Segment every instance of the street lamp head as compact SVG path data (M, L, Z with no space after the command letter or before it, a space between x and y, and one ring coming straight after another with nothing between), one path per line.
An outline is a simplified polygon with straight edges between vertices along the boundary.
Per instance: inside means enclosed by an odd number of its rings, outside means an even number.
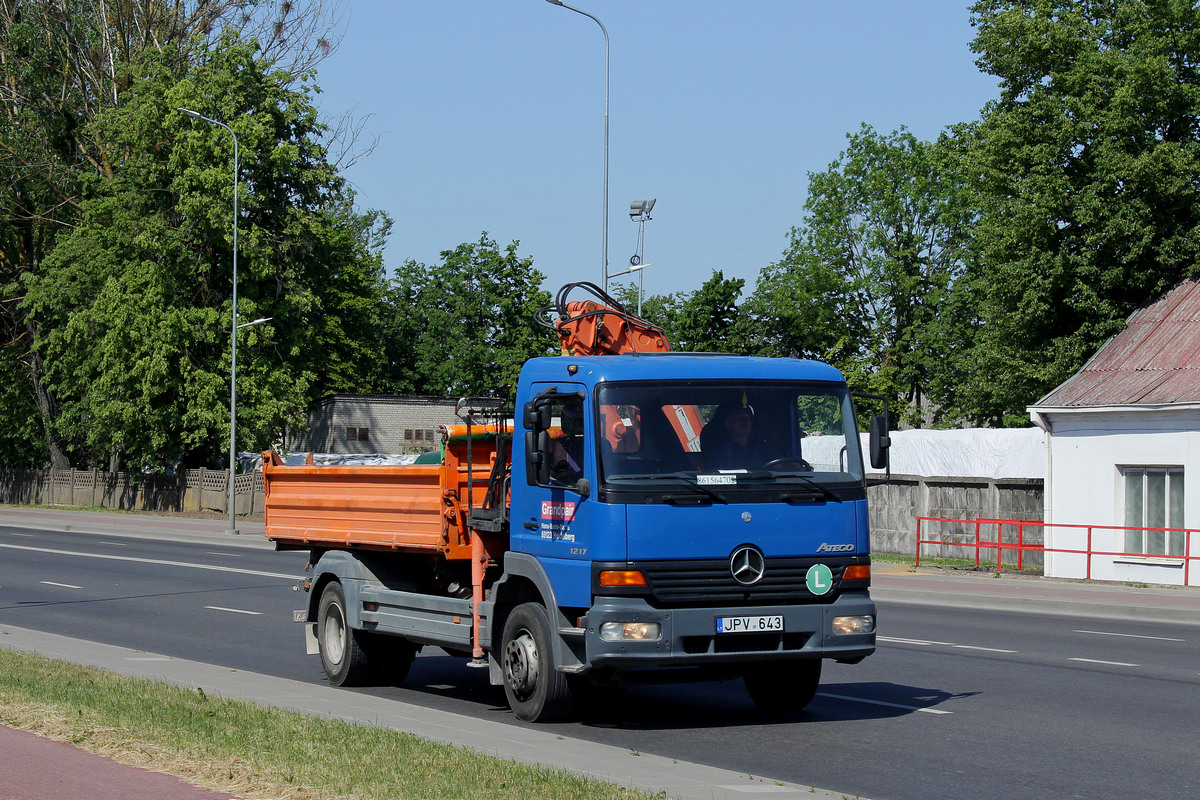
M630 204L630 218L635 221L643 219L649 220L651 210L656 202L656 198L651 200L635 201Z
M194 111L180 106L177 110L182 112L188 115L193 118L202 119L202 115Z
M563 0L547 0L547 2L557 6L562 6L564 5L562 1Z

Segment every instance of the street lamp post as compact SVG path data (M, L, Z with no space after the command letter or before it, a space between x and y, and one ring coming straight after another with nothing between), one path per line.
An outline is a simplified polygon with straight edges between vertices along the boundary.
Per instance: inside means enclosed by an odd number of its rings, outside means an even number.
M564 3L560 0L546 0L551 4L562 7L580 14L589 18L596 22L603 34L605 43L605 101L604 124L604 155L603 200L602 253L602 286L606 294L608 283L608 207L609 185L609 38L606 28L598 18L587 12Z
M237 258L238 252L238 220L239 216L238 197L239 160L238 137L227 124L205 116L186 108L181 107L177 109L192 117L225 129L232 136L234 145L233 194L233 224L231 358L230 403L230 433L228 491L229 525L226 534L237 535L235 493L236 457L236 381L238 310L237 292L238 288Z
M638 273L638 293L637 314L640 318L642 311L643 285L642 286L643 270L648 267L653 266L653 264L647 263L645 264L636 264L627 269L620 272L611 274L607 277L613 278L620 277L627 274Z
M639 232L635 253L630 259L631 268L610 275L606 274L606 278L618 277L638 271L638 294L637 313L640 318L642 313L643 287L643 270L653 264L642 264L644 252L644 223L651 219L650 213L656 203L656 199L642 201L635 201L630 204L630 216L631 220L639 223Z

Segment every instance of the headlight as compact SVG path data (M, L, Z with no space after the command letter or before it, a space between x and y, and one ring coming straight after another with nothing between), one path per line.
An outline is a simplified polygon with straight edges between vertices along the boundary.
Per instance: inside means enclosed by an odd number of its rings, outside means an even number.
M604 641L610 642L627 641L655 641L661 638L661 624L656 622L605 622L600 627L600 638Z
M863 615L859 616L844 616L834 617L832 621L832 630L834 634L842 635L847 634L868 634L874 632L874 617L870 615Z

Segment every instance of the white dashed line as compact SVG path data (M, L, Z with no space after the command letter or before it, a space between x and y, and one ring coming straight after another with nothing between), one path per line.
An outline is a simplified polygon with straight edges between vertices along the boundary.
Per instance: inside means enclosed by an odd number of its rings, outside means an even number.
M1083 658L1069 658L1070 661L1095 664L1110 666L1125 667L1139 667L1139 664L1091 659Z
M40 581L41 584L51 586L62 588L73 589L82 589L82 586L54 582L48 581Z
M1187 640L1176 638L1142 635L1123 633L1086 630L1076 630L1073 632L1084 634L1108 636L1144 639L1160 641L1179 642L1184 642Z
M265 612L250 611L246 610L212 606L205 606L206 609L248 615L261 615Z
M900 704L864 698L831 694L818 692L817 696L838 700L862 703L906 710L928 713L938 715L948 715L954 712L923 707L919 707Z

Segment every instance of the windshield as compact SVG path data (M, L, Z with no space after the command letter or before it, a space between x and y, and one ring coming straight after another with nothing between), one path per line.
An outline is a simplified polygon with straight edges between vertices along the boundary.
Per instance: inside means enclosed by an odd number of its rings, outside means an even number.
M597 391L601 477L611 487L618 490L634 482L678 480L701 486L718 487L721 492L771 481L816 487L862 485L862 462L851 402L845 385L815 382L677 382L603 383Z

